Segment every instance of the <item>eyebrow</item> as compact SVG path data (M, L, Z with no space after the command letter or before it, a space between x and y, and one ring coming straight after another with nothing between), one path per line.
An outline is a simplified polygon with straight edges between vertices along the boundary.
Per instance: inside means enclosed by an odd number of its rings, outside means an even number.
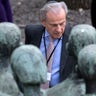
M67 21L63 21L63 22L57 24L53 24L49 23L51 25L60 25L66 22Z

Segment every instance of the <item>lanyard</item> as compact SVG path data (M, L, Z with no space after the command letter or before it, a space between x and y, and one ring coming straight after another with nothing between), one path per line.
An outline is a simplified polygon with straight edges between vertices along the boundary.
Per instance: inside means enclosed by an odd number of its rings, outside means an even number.
M47 51L46 44L45 35L45 31L44 34L44 39L43 37L44 41L45 52L47 63L47 65L49 61L56 48L61 38L59 38L57 44L55 46L48 59L47 58Z

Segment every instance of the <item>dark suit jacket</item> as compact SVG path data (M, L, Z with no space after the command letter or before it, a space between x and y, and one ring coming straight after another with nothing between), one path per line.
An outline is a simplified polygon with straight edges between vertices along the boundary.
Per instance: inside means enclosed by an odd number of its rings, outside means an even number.
M67 25L65 29L65 31L63 35L63 37L62 41L63 39L62 44L61 54L60 65L60 82L67 78L72 71L74 70L74 65L75 67L76 62L74 58L74 57L68 55L67 51L66 50L66 43L68 40L68 39L70 32L71 28ZM45 29L42 25L27 25L25 28L25 44L32 44L38 47L40 47L40 46L42 35Z

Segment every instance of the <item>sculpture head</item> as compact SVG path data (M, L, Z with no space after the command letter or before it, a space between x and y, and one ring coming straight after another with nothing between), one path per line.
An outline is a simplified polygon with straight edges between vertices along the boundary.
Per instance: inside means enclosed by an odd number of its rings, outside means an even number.
M12 53L11 59L11 63L13 68L14 73L16 74L20 81L21 82L24 84L33 84L33 85L42 83L46 82L47 74L46 62L45 59L41 53L41 51L36 47L32 45L23 45L19 47Z
M92 44L90 45L89 45L85 47L79 52L78 59L78 67L81 74L84 79L91 80L96 80L96 44Z
M86 46L90 44L92 44L96 43L96 32L95 28L90 25L84 24L81 24L74 26L72 30L71 31L69 38L69 40L66 46L67 46L67 51L68 49L69 54L75 56L77 58L79 51Z
M4 23L0 23L0 55L3 56L9 56L15 48L19 46L21 39L21 32L19 28L19 27L12 23L6 22L2 22Z

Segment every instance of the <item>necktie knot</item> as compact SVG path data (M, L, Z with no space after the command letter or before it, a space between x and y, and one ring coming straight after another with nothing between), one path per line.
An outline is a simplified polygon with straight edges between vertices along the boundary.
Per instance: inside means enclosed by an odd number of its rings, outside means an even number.
M49 42L53 42L53 39L50 35L49 38Z

